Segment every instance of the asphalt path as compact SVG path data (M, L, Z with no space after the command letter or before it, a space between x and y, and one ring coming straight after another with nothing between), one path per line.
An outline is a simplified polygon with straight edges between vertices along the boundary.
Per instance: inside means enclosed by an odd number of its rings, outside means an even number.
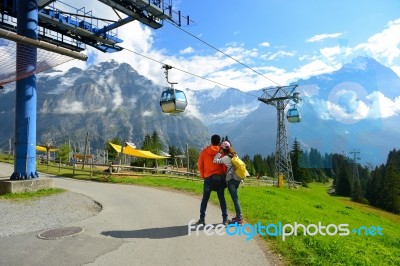
M99 214L83 220L63 225L80 227L85 228L83 232L74 236L55 240L44 240L37 237L39 231L13 236L0 238L0 265L230 265L274 265L276 261L258 239L246 240L246 235L238 236L218 235L215 229L208 230L208 234L203 230L188 230L188 224L193 219L198 219L199 214L200 198L181 193L139 186L90 182L52 176L42 174L39 176L53 178L55 186L88 196L103 206ZM221 222L222 218L219 208L209 203L207 211L206 223L216 226ZM9 176L13 170L13 166L0 163L0 177Z

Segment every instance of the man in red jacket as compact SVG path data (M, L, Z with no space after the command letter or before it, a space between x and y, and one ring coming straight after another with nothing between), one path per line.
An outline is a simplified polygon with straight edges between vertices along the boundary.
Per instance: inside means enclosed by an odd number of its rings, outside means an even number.
M201 176L204 180L203 193L203 197L201 202L200 211L200 218L196 224L205 224L205 218L207 205L211 194L211 190L217 191L219 201L224 225L228 225L228 220L227 207L226 202L224 196L224 190L226 186L225 178L225 174L226 170L224 164L214 164L213 160L215 156L220 150L219 144L221 139L219 135L213 135L211 138L211 144L203 149L200 155L198 162L198 168Z

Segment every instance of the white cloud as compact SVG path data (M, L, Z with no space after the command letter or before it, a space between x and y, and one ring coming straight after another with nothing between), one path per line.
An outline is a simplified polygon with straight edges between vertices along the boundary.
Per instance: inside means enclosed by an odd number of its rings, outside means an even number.
M391 68L399 77L400 75L400 66L391 66Z
M347 124L351 124L356 122L362 119L366 118L369 111L369 107L368 104L359 99L355 93L352 91L343 90L338 92L336 96L339 98L343 98L339 101L335 102L327 102L327 106L329 110L332 117L338 121Z
M333 119L339 122L347 124L352 124L367 119L382 119L400 115L400 95L393 100L387 97L380 91L375 91L367 95L363 88L355 83L345 82L332 90L328 100L320 99L318 97L318 91L313 90L315 93L310 94L306 93L301 94L306 97L302 99L309 104L322 119L328 120ZM308 91L307 87L304 91Z
M89 109L84 106L83 102L77 101L72 101L70 102L66 99L64 99L59 102L57 106L54 110L54 113L59 114L73 114L94 113L103 113L106 111L106 107L102 107L95 109ZM46 112L45 109L44 112Z
M395 98L394 100L390 100L392 99L386 97L383 93L379 91L376 91L366 97L372 101L371 107L370 118L386 118L394 116L400 114L400 96Z
M259 44L259 46L264 47L270 47L270 43L268 42L263 42Z
M332 34L322 34L316 35L306 40L306 42L319 42L326 39L332 38L336 38L340 37L343 33L334 33Z
M57 108L55 108L54 113L61 113L59 114L67 113L71 113L76 114L85 113L86 111L82 102L77 101L69 102L65 99L59 103L59 104Z
M154 115L153 111L152 111L147 110L143 112L142 115L144 117L154 116Z
M306 78L312 76L319 75L325 73L331 72L336 70L337 69L333 66L327 63L317 59L317 60L312 61L304 65L299 68L295 69L293 76L299 78Z
M400 57L400 18L389 22L386 28L381 32L376 34L369 38L367 42L358 45L353 49L353 53L366 52L376 59L390 66L394 63L394 60Z
M334 58L340 54L341 53L340 48L339 46L336 46L332 47L328 47L320 49L320 53L325 57L328 59L330 59Z
M114 103L113 110L115 110L120 107L123 103L123 99L121 89L119 86L115 85L114 84L113 101L113 105Z
M194 49L192 47L188 47L184 49L179 51L180 54L184 55L185 54L189 54L194 52Z
M299 86L296 90L298 92L303 96L307 97L311 97L319 94L319 89L320 89L317 84L311 84L307 85L303 85Z
M182 70L210 79L228 86L244 90L257 89L276 84L245 67L239 63L217 52L211 54L201 55L194 53L193 46L182 47L178 54L168 54L167 50L157 48L154 44L154 31L140 23L135 21L118 28L118 35L125 41L120 45L129 49L110 54L100 52L88 46L85 53L96 55L93 63L103 62L111 58L119 62L125 62L129 64L142 75L148 78L158 85L166 86L164 74L160 64L148 59L150 58L160 62L167 63ZM234 58L250 66L277 83L283 85L298 79L335 71L343 64L343 57L349 58L360 51L368 51L373 55L380 54L382 61L393 62L399 57L400 19L389 23L385 30L373 36L364 44L344 50L341 46L326 47L320 48L318 56L301 54L297 51L285 51L281 49L275 52L262 55L257 49L246 48L244 44L239 41L235 43L228 43L225 47L220 49ZM215 84L172 68L170 72L170 79L179 83L176 87L180 89L189 88L194 90L214 87ZM98 2L88 1L86 8L93 11L100 16L112 19L117 18L113 10L108 7L100 6ZM345 33L332 33L315 35L307 40L307 42L318 42L330 38L338 38ZM286 60L296 60L302 64L289 69L282 66ZM84 68L85 63L75 60L71 63L64 64L62 68L67 69L73 66ZM270 47L270 43L265 41L257 45L261 47ZM392 68L400 75L400 67L393 63ZM279 60L280 65L273 65L268 61ZM201 37L200 33L195 33L196 36ZM143 57L135 53L142 54L148 58ZM294 58L297 54L298 58Z
M281 50L272 54L267 55L266 58L268 60L274 60L280 58L288 57L292 57L295 56L295 52L289 52Z

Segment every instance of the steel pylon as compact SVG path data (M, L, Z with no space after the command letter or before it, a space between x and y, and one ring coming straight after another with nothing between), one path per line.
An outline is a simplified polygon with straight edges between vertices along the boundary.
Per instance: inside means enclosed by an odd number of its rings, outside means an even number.
M300 99L299 97L299 93L294 91L298 85L291 85L289 86L281 86L270 88L264 89L263 94L258 100L267 104L275 106L277 110L277 131L275 159L275 172L274 177L277 178L281 175L287 180L289 187L294 186L294 180L293 173L286 132L285 113L285 109L289 102L292 101L298 103Z

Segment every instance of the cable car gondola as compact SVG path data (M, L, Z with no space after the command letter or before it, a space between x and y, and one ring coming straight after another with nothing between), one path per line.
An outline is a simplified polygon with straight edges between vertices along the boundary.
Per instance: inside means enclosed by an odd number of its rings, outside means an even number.
M296 123L300 122L301 119L300 116L299 112L295 106L294 106L288 110L287 113L287 118L288 122L292 123Z
M183 91L174 89L168 89L164 91L163 92L161 96L160 103L161 108L164 113L169 113L173 114L185 111L185 109L187 105L187 101L186 96Z
M187 105L187 99L185 94L183 91L173 88L173 85L178 83L175 83L169 82L168 77L168 70L172 68L172 67L168 65L164 65L167 82L171 85L171 88L167 89L163 91L160 99L160 104L161 108L164 113L176 114L177 113L184 112Z

